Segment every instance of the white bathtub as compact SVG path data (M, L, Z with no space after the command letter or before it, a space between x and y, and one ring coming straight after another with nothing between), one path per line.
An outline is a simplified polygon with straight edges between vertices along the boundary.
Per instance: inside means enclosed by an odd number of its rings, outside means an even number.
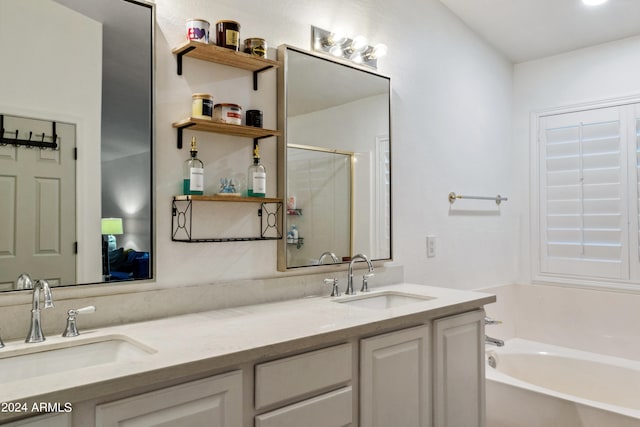
M487 346L486 354L487 400L487 427L640 427L640 362L565 348L521 339L507 340L504 347Z

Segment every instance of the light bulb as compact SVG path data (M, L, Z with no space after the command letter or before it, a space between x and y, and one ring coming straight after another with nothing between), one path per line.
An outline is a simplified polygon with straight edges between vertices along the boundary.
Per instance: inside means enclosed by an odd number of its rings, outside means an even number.
M600 5L606 2L608 0L582 0L585 5L592 6Z
M387 45L383 44L377 44L373 49L373 50L370 55L371 57L377 59L387 55L388 49Z
M329 53L334 56L336 57L340 57L343 55L343 51L341 47L338 45L334 45L329 49Z
M366 49L367 47L367 39L363 36L359 35L354 38L351 44L351 49L356 52L360 52Z
M361 53L359 52L354 52L350 57L349 59L355 63L358 64L362 64L364 60L364 59Z

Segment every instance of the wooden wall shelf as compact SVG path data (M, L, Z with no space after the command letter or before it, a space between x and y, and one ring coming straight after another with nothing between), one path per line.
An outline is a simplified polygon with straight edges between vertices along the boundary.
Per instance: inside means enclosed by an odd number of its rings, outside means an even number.
M210 44L201 43L201 42L188 41L172 50L172 53L176 55L177 61L177 74L182 76L182 60L184 56L234 67L246 70L253 72L253 80L254 90L257 90L257 75L266 70L279 67L280 63L276 61L259 57Z
M277 130L267 129L248 126L214 122L210 120L200 119L190 117L178 122L173 123L172 126L177 129L178 133L177 138L177 148L181 149L183 145L183 130L187 128L198 131L211 132L255 139L261 139L274 136L280 136L281 132Z

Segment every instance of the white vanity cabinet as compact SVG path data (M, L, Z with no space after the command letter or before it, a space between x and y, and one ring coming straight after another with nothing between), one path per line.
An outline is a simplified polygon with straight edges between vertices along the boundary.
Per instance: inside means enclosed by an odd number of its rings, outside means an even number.
M353 376L353 344L346 343L256 365L255 370L255 410L272 409L255 417L255 427L296 427L301 426L310 427L347 426L353 422L354 401L351 383Z
M3 425L7 427L72 427L71 414L63 413L65 414L50 414L31 417L23 420L11 422Z
M484 310L474 311L435 320L433 324L434 336L434 427L485 427L485 383L484 360Z
M242 372L238 370L228 373L159 390L108 403L97 405L95 413L95 427L113 427L125 425L152 427L170 426L191 427L237 427L243 425L243 413Z
M428 324L360 340L360 426L365 427L409 426L430 427L431 423L430 337L430 329Z
M59 387L55 399L74 405L71 413L17 420L22 414L0 414L0 424L13 426L28 425L54 427L168 426L193 427L485 427L484 344L484 304L494 302L493 296L400 283L391 289L397 292L429 296L433 299L397 308L376 308L338 304L328 297L279 302L272 307L248 308L240 315L225 312L211 316L187 316L128 325L107 330L104 334L125 334L133 340L141 340L158 351L141 364L105 364L85 372L102 381L66 381L62 375L58 386L42 378L46 390ZM2 390L4 400L24 401L37 397L37 388L26 380L18 391ZM167 342L162 333L148 333L165 328L169 325L187 332ZM296 321L301 316L308 316L294 327L281 327Z

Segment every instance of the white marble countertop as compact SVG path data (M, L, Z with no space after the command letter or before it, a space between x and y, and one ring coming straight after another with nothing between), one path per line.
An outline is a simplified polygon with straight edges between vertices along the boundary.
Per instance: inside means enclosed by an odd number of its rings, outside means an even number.
M334 343L358 336L415 325L426 320L471 310L495 301L495 296L489 294L410 284L399 284L373 289L370 294L388 290L432 297L432 299L387 309L369 309L337 303L330 297L315 297L239 307L191 314L143 322L83 331L81 320L78 325L81 335L73 338L49 336L44 343L30 344L16 341L6 342L5 348L0 349L0 358L36 351L41 348L93 342L111 338L129 340L147 347L151 352L133 361L109 363L61 372L53 372L30 379L10 381L0 385L0 402L79 402L164 382L200 375L225 368L233 369L243 363L270 358L286 353L291 353L327 343ZM19 414L0 413L0 420Z

